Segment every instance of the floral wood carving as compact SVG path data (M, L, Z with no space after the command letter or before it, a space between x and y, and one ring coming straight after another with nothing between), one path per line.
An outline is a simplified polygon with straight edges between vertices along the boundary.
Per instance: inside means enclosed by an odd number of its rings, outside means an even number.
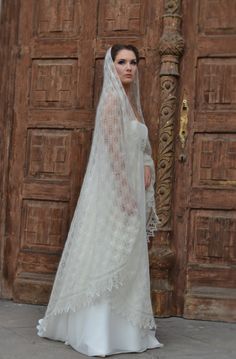
M166 1L165 2L165 15L163 16L168 15L175 15L179 16L180 12L180 9L181 1L177 0L168 0Z
M161 37L159 45L159 54L160 52L161 56L166 55L175 55L180 57L182 55L184 47L184 43L183 39L181 35L177 33L166 33Z
M160 221L160 229L167 230L171 230L171 215L172 193L174 158L174 131L176 118L177 96L177 90L179 73L178 68L180 58L184 50L184 41L180 33L181 21L181 0L165 0L165 12L163 18L163 34L160 40L159 49L161 57L161 67L160 71L161 83L161 94L159 136L159 154L157 180L157 210Z

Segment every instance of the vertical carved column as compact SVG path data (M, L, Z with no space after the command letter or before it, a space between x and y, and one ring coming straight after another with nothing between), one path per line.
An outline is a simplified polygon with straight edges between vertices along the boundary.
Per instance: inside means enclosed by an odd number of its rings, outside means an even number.
M181 18L180 14L181 0L165 0L165 13L163 17L163 34L160 40L159 50L161 57L161 67L160 71L161 83L161 96L159 138L159 150L157 192L158 215L161 222L161 228L165 230L171 230L171 214L172 192L173 175L174 153L174 126L176 118L177 94L177 89L179 73L178 68L179 60L183 52L184 46L184 41L180 34Z
M177 93L179 73L178 69L179 61L184 49L184 42L180 32L182 18L181 15L181 0L164 0L163 29L163 33L160 40L159 49L161 58L160 79L160 84L161 88L160 95L160 112L159 135L158 167L157 178L157 210L160 221L160 229L157 241L154 242L150 250L152 285L152 296L155 314L166 316L174 313L171 312L172 300L172 287L169 278L169 273L174 261L174 254L171 245L171 237L172 225L171 220L174 159L174 132L177 113Z

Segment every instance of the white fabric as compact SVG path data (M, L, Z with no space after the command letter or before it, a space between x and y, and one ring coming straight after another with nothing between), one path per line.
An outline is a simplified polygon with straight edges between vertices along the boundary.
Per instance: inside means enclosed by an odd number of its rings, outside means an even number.
M49 328L56 328L55 322L61 322L63 316L68 319L74 312L78 317L91 310L99 303L104 303L109 299L109 307L116 317L124 318L128 332L130 325L142 334L155 328L150 297L150 286L148 256L146 233L151 236L157 228L158 221L155 210L154 192L153 188L154 180L154 169L147 129L144 123L138 122L135 116L136 112L143 120L140 103L137 75L130 92L130 100L127 96L116 72L109 49L106 55L104 66L104 79L103 88L96 115L95 127L92 146L88 165L81 192L57 273L46 313L38 328L41 335L54 338ZM151 166L152 182L146 192L144 184L144 164ZM70 343L68 336L62 335L59 339ZM125 348L114 348L121 353ZM136 346L137 351L141 350L142 345Z
M108 301L96 304L77 313L65 313L55 317L51 320L46 332L39 326L38 336L49 336L51 339L64 341L79 352L89 356L102 356L126 352L141 352L147 349L157 348L162 346L155 337L155 331L148 330L144 333L121 317L115 314L110 308Z

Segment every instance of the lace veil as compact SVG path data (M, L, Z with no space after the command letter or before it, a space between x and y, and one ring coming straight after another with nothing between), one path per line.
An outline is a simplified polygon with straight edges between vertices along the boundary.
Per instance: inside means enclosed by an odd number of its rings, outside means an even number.
M57 314L70 310L75 310L92 303L129 282L134 274L135 268L132 267L132 254L135 250L137 237L141 230L142 223L136 198L136 192L133 175L131 171L132 165L131 161L132 143L133 139L130 133L130 127L131 121L137 121L136 113L144 123L140 102L138 72L132 85L129 100L126 94L116 71L111 55L111 48L106 53L104 65L104 78L102 91L97 109L94 133L91 151L83 184L61 260L58 269L45 318L53 314ZM157 226L158 220L156 215L153 186L154 180L154 170L149 140L147 139L144 152L145 164L150 165L152 170L152 183L146 192L147 234L152 235Z

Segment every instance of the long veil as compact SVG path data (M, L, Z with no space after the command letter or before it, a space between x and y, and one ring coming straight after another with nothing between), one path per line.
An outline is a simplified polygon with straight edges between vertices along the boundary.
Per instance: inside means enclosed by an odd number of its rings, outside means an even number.
M90 155L83 184L61 260L58 269L44 321L44 326L50 316L69 311L76 311L114 293L118 293L120 288L124 289L122 302L125 297L125 292L139 272L139 254L144 248L136 244L138 235L142 230L140 217L131 168L132 137L130 135L130 123L135 119L135 111L143 119L140 103L138 73L133 83L129 100L126 94L117 73L111 57L111 48L106 53L104 65L104 78L102 91L97 109L94 134ZM145 297L140 309L133 302L126 313L120 302L121 298L116 294L117 300L112 301L114 308L120 311L141 327L155 327L149 300ZM146 192L147 224L147 235L152 235L158 224L155 208L153 185L154 179L154 171L149 140L147 139L144 156L146 164L150 165L152 169L152 184ZM148 286L147 272L144 279L140 278L140 296L144 295L144 286ZM137 312L141 313L138 317Z

